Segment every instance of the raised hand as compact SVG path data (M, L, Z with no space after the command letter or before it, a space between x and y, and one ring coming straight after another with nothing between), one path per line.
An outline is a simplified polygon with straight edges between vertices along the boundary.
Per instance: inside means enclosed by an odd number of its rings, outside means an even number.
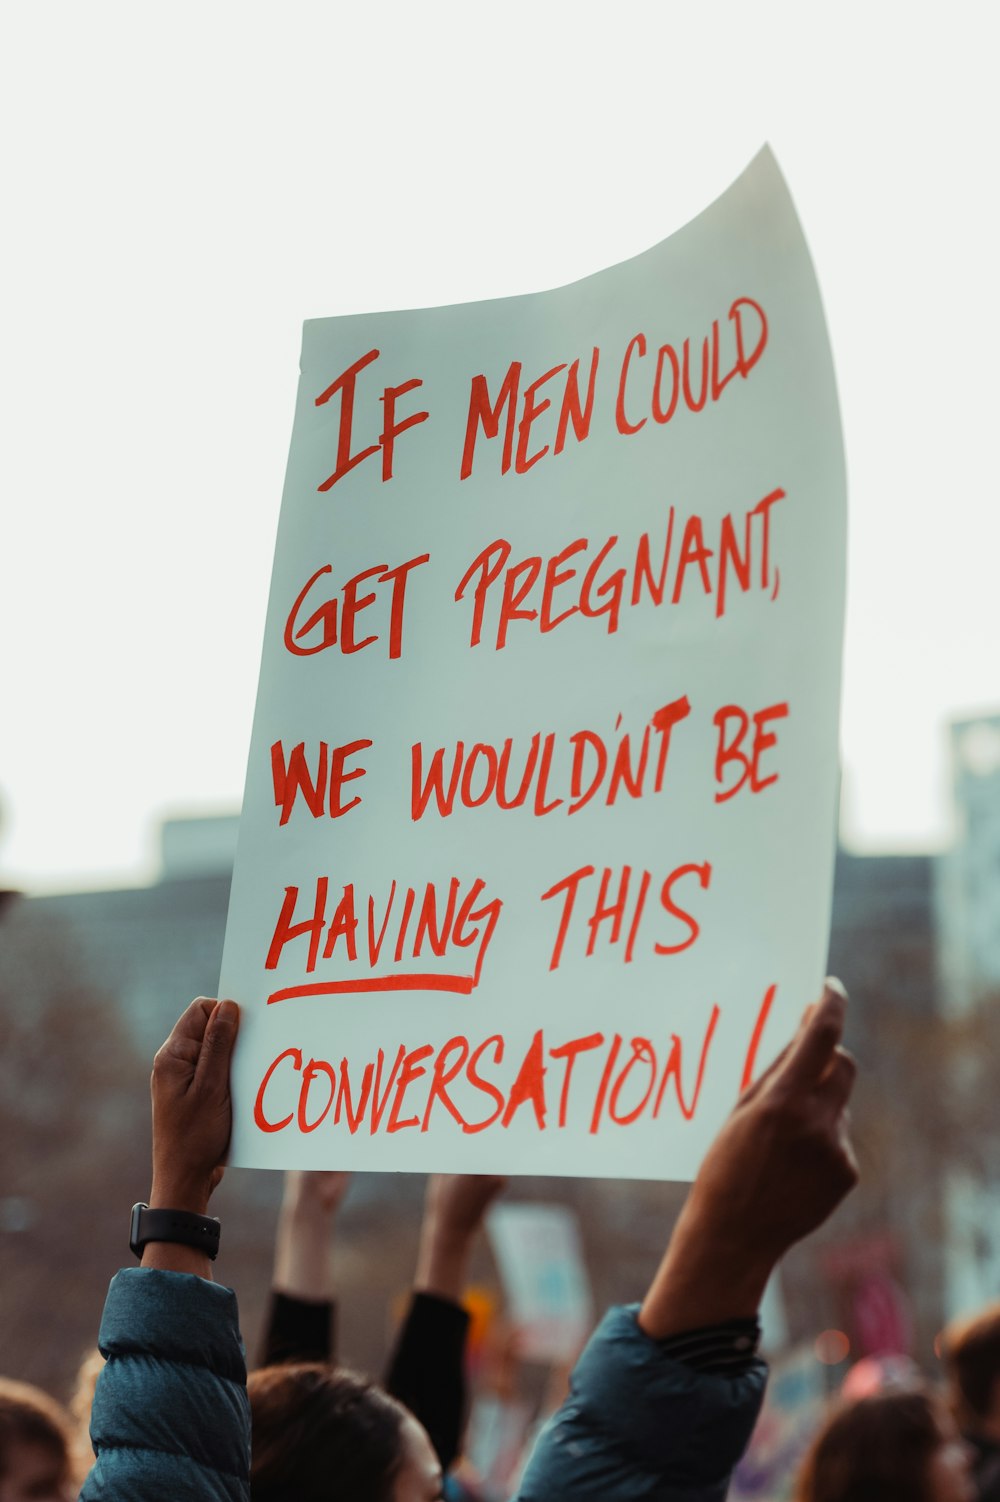
M417 1290L433 1293L456 1302L460 1300L472 1244L486 1210L506 1185L506 1178L488 1175L439 1175L429 1176L415 1283Z
M293 1214L332 1217L340 1207L350 1183L351 1175L349 1171L340 1170L312 1171L290 1170L285 1173L283 1208Z
M234 1002L197 998L183 1014L155 1056L151 1079L153 1135L153 1176L149 1207L205 1214L212 1191L220 1181L231 1132L230 1064L240 1013ZM209 1280L212 1266L206 1253L193 1247L169 1242L147 1241L142 1256L143 1267L193 1273Z
M337 1211L347 1191L351 1175L346 1171L296 1171L286 1171L284 1193L277 1229L273 1283L275 1290L295 1298L315 1302L328 1301L333 1295L331 1258L333 1228Z
M154 1058L151 1080L153 1135L153 1183L150 1204L205 1213L210 1195L221 1178L231 1132L230 1062L239 1022L239 1008L231 1001L198 998L187 1008Z
M771 1270L789 1247L821 1224L857 1182L858 1170L850 1140L847 1107L856 1072L853 1058L840 1046L848 1001L839 982L828 980L820 1003L807 1011L797 1035L766 1073L744 1093L708 1151L640 1315L640 1326L656 1337L755 1313Z

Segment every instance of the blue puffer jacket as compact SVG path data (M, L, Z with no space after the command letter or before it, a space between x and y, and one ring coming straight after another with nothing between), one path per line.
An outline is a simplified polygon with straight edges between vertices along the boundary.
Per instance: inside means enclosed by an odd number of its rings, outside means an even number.
M582 1353L572 1375L570 1396L540 1435L515 1502L676 1502L723 1502L733 1468L746 1447L763 1398L767 1372L764 1362L754 1359L743 1374L734 1377L695 1370L675 1360L638 1328L638 1305L610 1309Z
M236 1297L231 1290L189 1274L135 1268L119 1272L111 1283L98 1340L107 1363L98 1380L92 1412L91 1433L97 1459L80 1495L83 1502L249 1502L250 1418L244 1353L239 1330Z
M108 1361L95 1392L91 1431L98 1459L81 1493L81 1502L249 1502L250 1417L235 1296L232 1291L190 1275L135 1268L118 1274L111 1283L99 1340ZM755 1359L741 1376L702 1373L672 1359L637 1327L637 1306L609 1310L575 1367L569 1398L540 1437L515 1502L723 1502L732 1468L747 1443L763 1396L767 1368Z

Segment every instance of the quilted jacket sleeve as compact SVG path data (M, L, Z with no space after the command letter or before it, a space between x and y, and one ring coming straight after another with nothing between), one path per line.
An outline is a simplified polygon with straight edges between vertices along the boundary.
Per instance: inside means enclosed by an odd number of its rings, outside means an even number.
M96 1387L90 1431L97 1459L80 1496L84 1502L249 1502L250 1415L246 1389L246 1370L234 1292L189 1274L137 1268L119 1272L111 1282L98 1341L107 1362Z
M671 1358L637 1327L638 1305L610 1309L574 1368L569 1397L540 1436L515 1502L658 1502L724 1502L732 1470L746 1446L759 1411L766 1381L766 1365L755 1358L748 1359L745 1370L734 1376L700 1371Z

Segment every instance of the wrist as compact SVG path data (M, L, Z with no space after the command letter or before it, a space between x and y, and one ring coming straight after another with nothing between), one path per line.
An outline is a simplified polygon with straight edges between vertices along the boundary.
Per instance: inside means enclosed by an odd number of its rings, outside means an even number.
M662 1307L670 1306L670 1318L678 1332L686 1328L698 1328L737 1319L756 1317L774 1265L746 1265L722 1259L667 1255L659 1279Z
M713 1197L699 1197L697 1183L679 1217L668 1245L668 1255L676 1254L715 1271L721 1276L744 1283L766 1283L772 1269L788 1249L787 1244L758 1224L758 1217L742 1206L735 1214L728 1206L720 1206Z
M294 1234L290 1223L286 1220L279 1225L276 1241L275 1258L272 1285L274 1291L294 1298L316 1303L332 1300L334 1290L330 1249L325 1237L306 1236Z
M433 1216L425 1221L422 1229L421 1240L423 1246L444 1255L465 1257L469 1255L478 1226L470 1227Z
M280 1220L290 1227L315 1227L327 1230L331 1229L336 1215L336 1209L325 1205L306 1194L293 1193L285 1195L280 1208L279 1215Z
M210 1176L207 1180L198 1176L172 1174L162 1175L154 1173L148 1204L151 1209L169 1209L182 1210L201 1215L206 1215L213 1187Z
M212 1262L208 1256L192 1247L169 1242L149 1241L144 1248L140 1264L143 1268L167 1271L191 1273L208 1281L212 1281Z
M211 1265L219 1248L219 1222L201 1212L177 1204L172 1194L170 1205L151 1205L140 1202L132 1207L129 1238L130 1248L144 1268L191 1273L211 1281Z
M779 1256L759 1246L732 1226L717 1225L689 1212L682 1215L639 1314L639 1325L650 1337L661 1339L690 1330L756 1316L769 1278Z
M463 1293L472 1239L468 1235L454 1232L448 1234L436 1232L422 1238L414 1281L415 1291L430 1293L459 1304Z

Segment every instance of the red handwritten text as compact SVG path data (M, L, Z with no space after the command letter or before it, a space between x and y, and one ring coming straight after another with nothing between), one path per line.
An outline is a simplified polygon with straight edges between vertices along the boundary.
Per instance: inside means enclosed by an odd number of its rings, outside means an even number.
M301 1047L289 1046L271 1062L261 1080L254 1106L254 1123L265 1134L291 1129L308 1134L319 1129L392 1134L405 1128L427 1133L433 1121L449 1122L468 1135L527 1119L539 1132L580 1122L591 1134L631 1125L642 1118L658 1120L668 1105L670 1117L690 1121L696 1116L712 1045L721 1016L718 1005L710 1007L701 1037L688 1050L678 1033L670 1033L662 1044L647 1038L597 1032L552 1045L540 1027L524 1051L509 1059L506 1039L499 1032L475 1043L458 1033L440 1046L398 1044L394 1055L381 1048L364 1063L306 1058Z
M606 539L584 566L577 567L569 561L590 551L590 540L579 537L548 558L530 556L511 563L511 544L499 538L483 549L468 567L455 592L456 603L464 599L471 586L473 608L469 644L475 646L482 641L488 605L496 650L504 649L513 623L536 623L539 633L548 633L575 615L604 622L607 635L618 631L623 606L679 604L691 594L714 598L716 619L726 614L733 575L742 595L756 589L777 598L780 581L778 568L771 568L770 509L786 495L779 487L768 494L736 520L727 512L713 535L714 548L706 540L707 524L696 514L689 515L678 530L675 508L670 505L662 540L643 533L634 547L621 546L617 534ZM674 551L675 533L680 530L679 546ZM738 539L738 526L742 531L742 547Z
M285 825L289 820L297 795L300 791L313 818L320 818L328 811L330 818L339 818L362 802L360 794L356 794L345 804L341 802L343 784L365 776L365 768L358 766L346 771L347 759L372 746L372 740L358 740L333 748L332 755L326 741L319 742L315 775L310 772L303 742L298 743L287 757L280 739L271 746L271 756L275 806L281 809L280 825Z
M594 955L599 935L608 946L619 946L624 935L624 946L619 952L624 963L631 963L642 925L653 877L649 871L634 872L628 864L617 870L605 867L598 878L595 866L587 864L568 875L542 894L541 901L562 897L562 908L549 966L550 970L558 969L571 928L580 944L586 934L585 954L588 958ZM673 932L652 943L653 952L661 956L678 954L694 945L700 933L700 925L674 894L674 886L684 881L686 890L709 889L712 873L711 862L683 863L658 884L658 905L672 922ZM583 897L578 911L577 900L583 890ZM579 920L573 928L574 915Z
M765 776L761 776L760 757L777 744L777 733L766 728L771 722L788 717L789 709L787 701L766 707L750 716L737 705L722 706L713 718L718 734L715 768L715 779L723 788L715 793L716 804L727 801L748 785L750 793L758 793L777 781L780 773L773 771ZM734 763L738 776L726 788L726 768ZM742 750L752 719L753 729L749 753Z
M399 399L423 384L419 378L412 378L397 386L385 386L381 399L384 409L383 425L377 441L354 453L352 435L357 381L359 374L379 357L380 350L372 349L352 364L315 398L316 407L324 406L337 394L340 398L340 411L336 468L316 489L326 492L358 465L381 450L383 482L392 478L395 439L402 433L426 421L429 415L426 410L412 413L401 421L397 421L396 406Z
M660 426L671 422L682 400L685 408L694 413L702 411L708 402L718 402L724 390L737 375L745 379L761 358L768 340L768 324L763 310L753 298L740 297L733 302L727 315L733 342L730 367L723 375L720 351L720 322L717 318L702 341L697 382L693 379L691 339L684 339L680 356L670 342L660 346L653 361L644 332L637 333L628 344L620 369L616 406L616 423L619 433L633 435L644 427L650 415ZM744 327L744 319L749 317L756 343L748 350L748 332Z
M486 377L481 374L472 379L465 439L460 472L463 481L473 472L476 442L480 427L487 439L496 438L504 421L502 473L507 473L513 460L516 474L524 474L551 451L556 455L563 451L571 424L576 442L583 442L589 435L594 403L599 351L596 347L592 350L585 398L580 395L580 359L556 365L529 383L520 394L521 417L516 421L522 365L520 361L512 362L502 381L496 401L491 401ZM565 371L555 433L545 443L533 435L533 429L546 412L553 408L551 393L540 397L541 390Z
M354 883L346 883L337 897L327 876L317 878L311 906L306 905L306 915L299 918L299 887L287 886L266 959L266 969L276 969L287 944L307 943L305 973L313 974L320 957L374 971L388 939L386 954L396 966L423 958L425 946L433 957L461 963L461 972L421 973L391 970L373 977L360 975L280 990L268 997L271 1003L295 996L350 993L362 991L435 989L470 993L480 979L483 963L503 907L501 899L484 900L485 882L478 877L465 892L459 877L452 877L443 900L434 881L426 883L420 895L414 886L399 890L393 879L387 898L377 902L375 895L356 892ZM359 939L360 915L368 919Z
M369 629L369 634L357 640L357 618L377 602L377 591L369 589L359 595L359 589L368 579L375 579L377 584L391 583L388 630L388 657L397 660L402 654L404 614L407 582L410 572L429 561L430 554L423 554L393 568L377 564L349 578L343 586L343 600L339 610L337 592L331 599L329 589L316 590L322 601L317 605L305 604L320 580L332 572L332 565L326 564L317 569L303 585L288 615L284 630L284 643L287 651L298 656L310 656L336 646L347 656L357 652L380 640L380 632ZM313 633L309 645L301 645L302 639ZM300 617L307 609L310 613L303 622Z
M638 434L651 416L660 427L669 424L681 407L693 414L720 400L723 392L738 375L745 380L763 355L768 339L767 318L761 306L751 297L739 297L732 302L725 321L715 319L696 356L689 337L678 346L666 341L654 352L644 332L637 332L628 343L618 367L614 422L620 435ZM492 391L485 373L472 377L460 471L462 481L474 473L478 443L502 439L499 472L524 474L546 456L562 454L571 429L578 444L590 437L601 351L595 346L588 357L584 387L580 358L556 363L523 386L523 361L513 360Z
M559 809L571 816L597 798L610 808L622 795L637 799L647 791L663 791L673 727L690 714L690 703L685 695L656 709L637 737L627 731L619 735L620 714L614 736L605 736L586 728L568 736L568 754L554 733L535 732L527 746L516 752L511 736L498 748L488 743L458 741L450 751L438 746L431 754L425 772L425 753L421 742L411 746L411 819L419 822L433 802L436 813L447 818L457 806L472 810L488 803L507 811L527 807L538 817Z

